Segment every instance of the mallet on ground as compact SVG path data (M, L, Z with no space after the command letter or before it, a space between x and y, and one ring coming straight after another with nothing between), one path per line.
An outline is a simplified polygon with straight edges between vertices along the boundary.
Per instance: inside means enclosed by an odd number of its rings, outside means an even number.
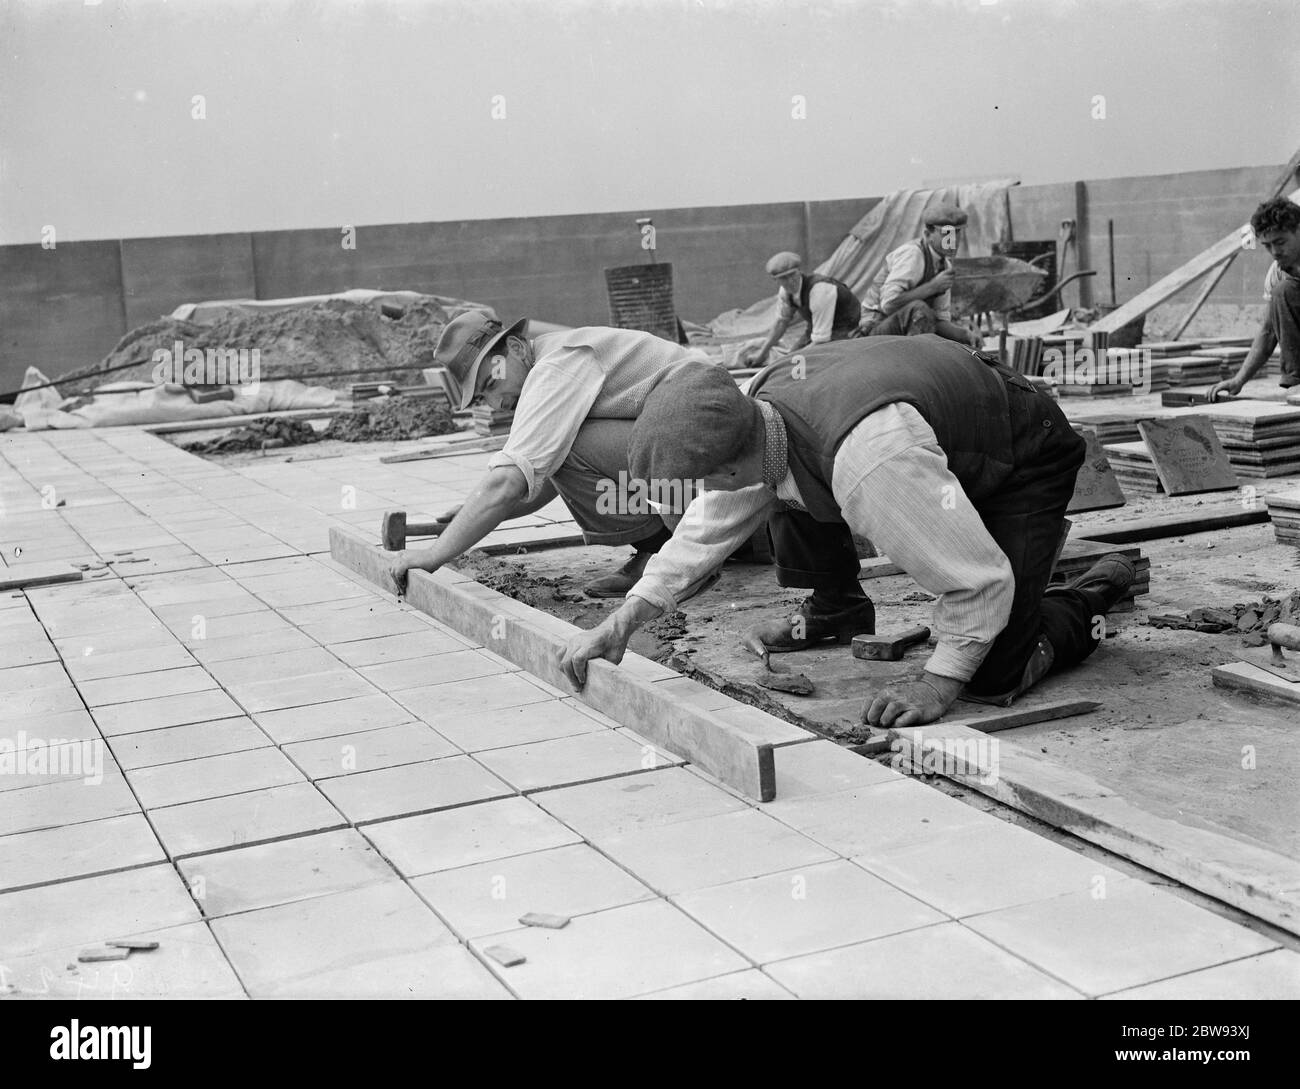
M923 626L910 629L900 635L892 637L881 635L859 635L852 637L852 655L858 659L881 661L900 661L908 647L928 640L931 633L929 628Z

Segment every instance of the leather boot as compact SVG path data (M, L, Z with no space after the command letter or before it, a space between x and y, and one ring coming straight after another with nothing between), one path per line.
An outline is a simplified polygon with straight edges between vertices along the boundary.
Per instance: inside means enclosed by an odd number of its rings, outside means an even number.
M583 593L591 597L600 598L623 597L640 579L650 558L655 553L644 551L637 551L625 564L614 573L596 578L583 587Z
M763 622L750 630L772 653L800 651L823 643L830 639L841 645L848 645L856 634L875 634L875 607L869 599L833 613L819 613L813 610L810 597L804 601L795 615L784 620Z

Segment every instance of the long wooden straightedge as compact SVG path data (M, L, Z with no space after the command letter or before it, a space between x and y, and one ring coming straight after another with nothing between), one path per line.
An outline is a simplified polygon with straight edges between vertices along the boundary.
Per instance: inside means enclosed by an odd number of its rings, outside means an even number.
M0 568L0 591L83 580L83 572L64 562L51 561L45 562L22 564L15 564Z
M716 692L636 654L628 653L619 667L600 660L589 662L586 688L575 697L757 801L775 799L774 745L812 739L811 733L774 719L769 723L741 725L702 708L719 697ZM560 652L578 628L488 588L445 568L435 573L409 572L406 601L550 684L567 691L570 686L558 667ZM392 556L362 537L338 527L330 527L331 557L382 589L391 591L386 574Z

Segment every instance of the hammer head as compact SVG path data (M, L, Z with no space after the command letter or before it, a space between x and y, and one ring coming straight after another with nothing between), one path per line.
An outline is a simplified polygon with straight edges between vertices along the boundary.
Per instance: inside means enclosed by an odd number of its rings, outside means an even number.
M405 549L406 545L407 523L407 515L403 509L384 512L381 523L381 540L383 548L390 551L400 551Z
M857 658L866 660L885 661L900 661L908 647L926 640L930 637L930 629L926 627L916 627L896 636L872 635L857 635L852 638L852 654Z

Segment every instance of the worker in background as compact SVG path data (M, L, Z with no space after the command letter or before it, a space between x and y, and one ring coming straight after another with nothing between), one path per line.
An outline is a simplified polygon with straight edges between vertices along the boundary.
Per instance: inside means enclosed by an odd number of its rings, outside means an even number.
M671 536L660 514L637 494L627 494L627 447L631 428L648 396L660 384L700 369L726 374L701 353L645 332L601 327L575 328L526 337L527 318L507 327L477 311L460 314L445 326L434 352L434 365L442 367L452 410L465 409L479 396L494 409L515 411L505 447L493 455L481 481L430 546L396 553L389 571L398 592L404 592L408 570L434 571L458 558L503 522L535 512L558 496L564 501L588 544L633 545L635 555L621 568L586 585L583 592L596 597L622 596L640 577L649 558Z
M857 337L861 317L861 307L858 299L846 285L836 279L816 273L802 273L802 258L796 253L786 251L777 254L768 261L766 271L778 284L777 306L778 317L768 338L755 355L748 358L747 365L759 367L764 365L771 350L798 317L805 321L805 331L794 351L810 343L815 344Z
M863 299L861 334L865 336L908 336L932 333L961 344L970 344L978 348L981 342L975 333L951 320L951 290L954 280L951 261L959 246L960 234L967 222L967 214L955 205L943 204L925 213L923 235L892 250Z
M1278 197L1261 203L1251 217L1250 225L1257 241L1274 259L1265 277L1264 294L1267 305L1263 321L1247 356L1242 362L1236 375L1211 387L1207 397L1212 403L1222 393L1234 396L1240 393L1245 383L1266 364L1275 349L1281 348L1281 386L1288 387L1300 384L1300 206L1285 198Z
M596 628L572 637L559 660L567 679L581 687L591 658L620 661L632 633L645 621L675 608L679 593L722 562L767 517L781 584L814 590L795 615L754 629L768 650L799 650L875 631L874 606L862 591L853 533L869 537L924 589L938 596L931 625L938 639L921 680L891 682L864 703L863 720L879 726L913 726L938 719L958 696L1006 705L1051 670L1076 664L1090 655L1105 635L1104 614L1126 595L1135 567L1124 555L1109 555L1065 587L1048 587L1085 445L1052 399L994 360L934 337L861 339L810 347L797 367L780 360L755 376L750 400L718 372L696 371L652 393L632 431L629 458L634 475L648 479L701 478L705 485L623 604Z

